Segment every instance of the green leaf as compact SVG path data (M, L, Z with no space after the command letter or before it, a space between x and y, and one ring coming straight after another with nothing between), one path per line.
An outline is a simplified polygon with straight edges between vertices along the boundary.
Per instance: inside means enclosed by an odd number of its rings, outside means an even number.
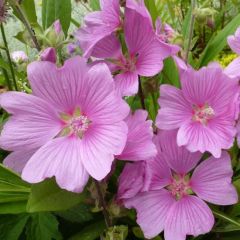
M216 57L221 50L226 46L227 42L227 36L228 36L234 33L239 25L240 21L240 13L230 21L217 35L212 37L210 41L208 43L204 51L201 56L198 66L199 67L205 66L206 65Z
M148 1L150 0L145 0L145 4L152 18L153 23L155 23L156 20L158 16L158 11L156 7L156 4L154 0Z
M54 180L50 179L40 183L32 185L31 191L29 199L27 206L27 211L30 212L52 211L57 211L66 210L76 205L81 202L84 198L85 197L84 193L77 194L75 193L69 192L58 187Z
M91 8L93 11L97 11L100 10L100 5L99 0L90 0L89 4Z
M214 214L217 218L221 219L234 225L235 225L235 226L240 228L240 221L239 221L232 217L227 215L227 214L224 213L217 210L212 210Z
M60 232L58 230L58 222L55 216L50 213L36 213L31 216L31 221L27 226L26 232L27 238L27 240L58 240L62 239Z
M21 6L24 12L27 19L31 25L37 24L37 18L35 4L34 0L24 0L21 2Z
M103 233L106 226L104 221L100 221L87 226L88 227L83 228L83 230L68 239L69 240L94 240L98 238Z
M7 240L18 240L30 216L23 214L21 215L1 215L0 218L0 239Z
M72 208L68 210L64 211L56 212L57 215L63 218L68 221L72 222L76 222L81 223L89 221L93 219L93 215L91 211L91 207L87 205L83 204L78 204L80 205L75 206Z
M228 224L223 226L217 227L216 227L211 231L216 232L227 232L240 231L240 227L237 226L233 224Z
M15 213L19 213L26 212L26 205L30 190L30 185L22 180L20 176L8 169L0 163L0 214Z
M169 58L165 59L164 62L164 67L162 71L163 81L163 83L167 83L175 86L179 88L180 87L180 83L178 70L174 61L170 56Z
M59 19L61 23L63 31L65 31L64 32L66 36L70 25L71 19L71 0L43 0L42 5L42 24L44 29L46 29L51 26L54 22L54 21Z

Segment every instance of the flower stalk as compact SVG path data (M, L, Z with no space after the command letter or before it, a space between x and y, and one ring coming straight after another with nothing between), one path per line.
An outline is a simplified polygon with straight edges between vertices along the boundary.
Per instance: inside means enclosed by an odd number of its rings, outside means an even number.
M139 89L138 93L140 100L142 108L145 110L146 108L144 100L144 95L141 83L141 81L140 77L138 78L139 84Z
M96 187L98 198L100 205L102 208L102 210L104 217L107 228L111 227L112 226L112 222L110 217L108 213L107 206L107 205L104 198L100 183L96 180L94 180L94 181Z
M18 91L17 81L16 80L14 71L13 64L11 59L9 50L4 29L2 22L1 24L1 32L5 48L5 49L7 56L9 64L10 70L12 77L15 90ZM6 79L8 83L8 85L10 85L10 81L7 77ZM7 76L8 76L9 75L5 75L5 77Z

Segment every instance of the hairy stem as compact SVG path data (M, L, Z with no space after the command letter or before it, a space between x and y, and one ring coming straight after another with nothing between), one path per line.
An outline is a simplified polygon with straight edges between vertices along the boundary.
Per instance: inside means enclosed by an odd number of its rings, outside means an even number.
M32 29L30 24L26 18L21 8L21 7L17 2L14 6L14 8L19 15L30 36L34 44L35 48L39 51L41 51L41 48L35 35L35 34Z
M7 56L10 69L10 70L12 77L15 90L18 91L17 83L16 80L14 71L13 64L11 59L9 50L4 29L2 22L1 24L1 32L5 48L5 49ZM10 85L10 81L9 79L5 79L7 80L9 85ZM8 75L5 75L5 77L7 76L8 78Z
M104 217L107 228L111 227L112 226L112 222L107 210L107 206L103 195L103 192L102 192L100 183L96 180L94 180L95 185L97 190L98 198L100 204L103 210L102 210Z
M192 0L191 9L192 7L192 15L190 24L190 28L188 38L187 51L186 49L185 61L187 64L188 60L189 54L191 46L191 43L193 35L194 28L195 16L194 11L196 4L195 0Z
M141 103L143 109L147 109L146 108L144 100L144 95L141 83L140 77L138 77L139 87L139 89L138 93Z

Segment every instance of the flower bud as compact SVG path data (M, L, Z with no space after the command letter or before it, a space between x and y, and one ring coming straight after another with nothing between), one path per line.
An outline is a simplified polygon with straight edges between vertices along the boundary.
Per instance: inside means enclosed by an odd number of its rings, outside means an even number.
M40 53L40 57L41 61L47 61L51 62L56 63L56 52L55 48L50 47L48 48L47 48Z
M127 238L128 232L128 227L123 225L119 225L121 226L114 226L110 228L109 227L106 233L105 232L105 237L102 239L107 240L125 240Z
M58 20L56 20L44 33L44 37L43 39L44 45L57 48L62 46L65 39L64 33L63 33L60 21Z
M196 8L194 12L196 20L199 24L203 24L203 25L207 23L209 19L212 19L212 22L215 14L216 14L216 10L215 10L211 8Z
M15 62L17 64L27 63L26 62L28 61L28 57L24 51L15 51L11 53L11 57L14 63Z

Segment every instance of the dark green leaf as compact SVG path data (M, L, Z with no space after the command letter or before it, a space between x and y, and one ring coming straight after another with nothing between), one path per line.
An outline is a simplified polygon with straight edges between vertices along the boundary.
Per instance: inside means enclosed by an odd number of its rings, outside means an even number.
M71 0L43 0L42 5L42 20L43 28L46 29L52 25L54 21L59 19L61 23L64 33L67 34L70 25L71 19Z
M105 228L106 228L104 220L99 222L94 223L90 225L89 225L86 227L81 231L75 235L69 238L68 240L94 240L98 238L103 233Z
M227 214L224 213L217 210L212 210L215 216L220 219L224 220L224 221L232 224L235 225L235 226L240 228L240 221L239 221L232 217L227 215Z
M64 211L57 212L56 214L61 217L71 222L76 222L81 223L89 221L93 219L93 215L91 211L91 209L88 205L80 204L68 210Z
M27 238L27 240L57 240L62 239L60 232L58 230L58 222L55 216L50 213L36 213L31 216L31 221L27 226L26 232Z
M30 212L51 211L57 211L66 210L76 205L81 202L84 198L84 193L77 194L75 193L69 192L58 187L54 180L50 179L40 183L32 185L31 191L29 199L27 206L27 211Z
M0 239L5 240L18 240L26 224L29 217L28 215L22 214L20 215L1 215L0 218Z

